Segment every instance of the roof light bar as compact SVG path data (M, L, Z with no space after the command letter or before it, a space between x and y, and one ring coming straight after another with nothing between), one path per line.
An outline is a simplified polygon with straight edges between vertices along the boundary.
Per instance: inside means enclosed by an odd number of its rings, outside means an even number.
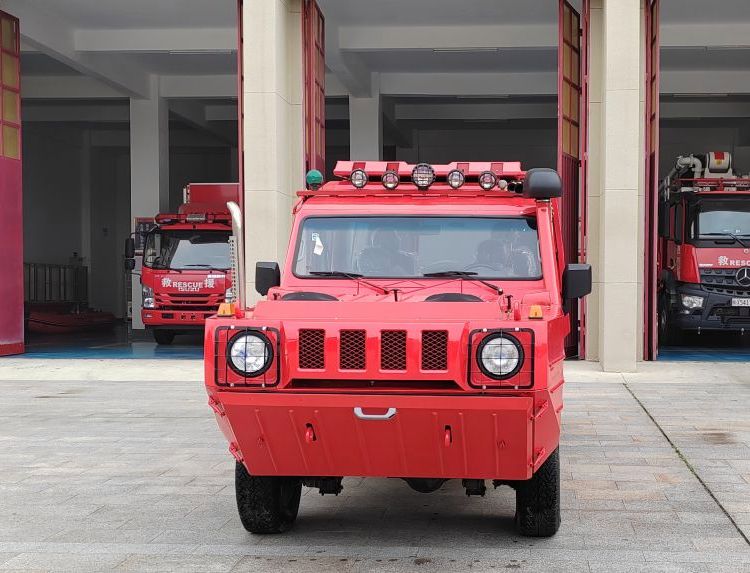
M419 190L426 190L435 182L435 172L431 165L424 163L420 163L414 167L411 176L412 181Z
M481 188L485 190L490 190L496 186L497 182L497 178L493 172L489 171L484 171L479 175L478 182Z
M362 189L368 182L368 176L364 170L360 169L355 169L350 176L350 180L353 186L358 189Z
M397 172L392 170L389 170L384 173L381 180L384 187L389 190L395 190L399 184L400 180L399 176Z

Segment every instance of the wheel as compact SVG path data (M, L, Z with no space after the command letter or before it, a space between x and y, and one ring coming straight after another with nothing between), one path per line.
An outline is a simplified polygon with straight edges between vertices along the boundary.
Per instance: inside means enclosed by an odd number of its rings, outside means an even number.
M154 338L157 344L162 345L169 345L173 342L175 335L174 331L166 330L154 330L153 332Z
M301 494L301 482L300 478L285 477L251 476L242 463L236 463L235 484L237 504L241 521L246 530L252 533L259 534L281 533L290 529L297 517Z
M516 489L516 528L521 535L536 537L548 537L554 535L558 530L561 522L560 511L560 480L559 447L548 458L535 474L528 480L517 482Z
M675 345L680 344L683 338L683 331L671 324L668 300L666 296L662 295L659 299L658 308L658 334L660 344L667 345Z

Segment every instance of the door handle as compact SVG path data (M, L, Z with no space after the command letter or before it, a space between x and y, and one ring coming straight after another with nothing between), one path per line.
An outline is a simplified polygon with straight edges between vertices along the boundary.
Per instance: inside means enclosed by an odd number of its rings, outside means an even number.
M354 413L356 417L362 420L387 420L395 416L397 412L397 408L390 408L383 414L366 414L361 407L354 407Z

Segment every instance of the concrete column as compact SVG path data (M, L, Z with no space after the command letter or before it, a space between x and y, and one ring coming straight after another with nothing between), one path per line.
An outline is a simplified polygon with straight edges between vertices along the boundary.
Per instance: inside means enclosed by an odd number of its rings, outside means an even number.
M255 300L254 279L255 262L260 260L277 261L283 265L288 244L292 207L298 190L304 186L304 132L302 34L302 0L265 0L244 2L242 15L245 31L243 44L244 84L243 89L244 191L247 291L248 300Z
M359 97L349 96L350 149L350 160L381 160L383 156L382 134L383 130L383 112L381 106L381 99L377 74L373 74L372 89L369 97Z
M640 344L643 322L641 309L643 253L633 245L642 245L643 222L642 132L644 119L641 101L642 66L641 53L641 29L643 23L640 0L604 0L593 3L592 24L592 98L591 144L592 154L590 214L591 232L589 240L592 247L599 245L598 252L592 254L596 270L595 292L589 303L590 314L589 327L594 326L598 345L598 358L604 371L634 371L641 352Z
M151 76L151 91L149 99L130 99L130 154L131 176L131 217L152 217L169 209L169 116L168 101L159 95L158 76ZM132 302L133 314L132 327L137 330L144 328L140 315L141 297L140 278L133 275L132 286Z

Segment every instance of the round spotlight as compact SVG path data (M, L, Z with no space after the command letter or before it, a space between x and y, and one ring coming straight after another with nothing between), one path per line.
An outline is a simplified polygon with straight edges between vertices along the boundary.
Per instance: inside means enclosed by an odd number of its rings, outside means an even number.
M259 332L251 334L240 334L230 341L228 357L227 357L229 365L234 371L243 376L255 377L265 372L271 365L273 358L273 350L269 340Z
M451 188L456 189L460 188L465 182L465 177L462 171L455 169L448 173L447 177L447 181Z
M358 189L362 189L368 182L368 177L365 171L360 169L357 169L352 172L350 176L350 180L354 187Z
M425 190L429 188L435 180L435 173L433 167L425 163L420 163L414 167L411 177L413 182L419 190Z
M498 188L503 191L508 189L508 181L504 179L500 179L498 182Z
M485 190L489 190L493 188L497 183L497 179L494 173L490 171L485 171L480 174L478 180L480 187Z
M394 190L398 185L400 181L398 173L394 171L390 170L384 173L382 177L382 183L385 188L389 190Z
M509 335L503 334L487 336L481 343L477 350L477 362L482 372L488 377L499 380L508 378L516 374L520 369L524 360L523 348L517 339Z

